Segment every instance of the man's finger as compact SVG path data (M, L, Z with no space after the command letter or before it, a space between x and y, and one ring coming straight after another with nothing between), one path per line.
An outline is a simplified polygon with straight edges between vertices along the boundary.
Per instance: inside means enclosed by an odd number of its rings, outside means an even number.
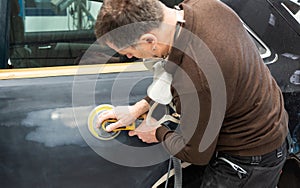
M111 124L106 127L106 131L110 132L111 131L117 128L124 126L121 121L117 121L117 122Z
M115 115L114 111L112 110L108 110L110 111L106 111L100 114L99 114L98 118L101 119L105 120L111 118L116 118Z
M106 120L112 118L110 119L115 119L116 117L115 118L115 113L111 110L107 111L106 111L102 113L98 116L98 119L96 127L99 128L102 122Z
M129 131L128 134L130 136L134 136L138 134L134 131Z

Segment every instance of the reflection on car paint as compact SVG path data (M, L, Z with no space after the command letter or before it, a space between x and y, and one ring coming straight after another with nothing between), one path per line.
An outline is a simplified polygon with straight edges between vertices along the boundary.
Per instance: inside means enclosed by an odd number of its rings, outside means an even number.
M87 146L87 145L80 134L78 130L78 126L87 126L86 120L90 111L94 107L68 107L70 108L65 108L49 109L45 110L35 111L28 113L26 118L22 122L22 126L34 128L26 135L25 140L32 141L40 143L48 147L54 147L68 145L72 144L82 146ZM75 121L73 112L74 108L76 108L76 110L81 112L80 115L83 116Z

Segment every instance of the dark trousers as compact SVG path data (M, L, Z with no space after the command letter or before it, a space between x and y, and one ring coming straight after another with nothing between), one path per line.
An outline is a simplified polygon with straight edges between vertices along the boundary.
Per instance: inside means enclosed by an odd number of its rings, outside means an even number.
M279 180L280 174L287 156L287 151L286 142L282 146L274 151L264 155L258 156L246 157L238 156L234 156L224 153L219 152L210 162L206 168L204 172L202 181L201 188L275 188Z

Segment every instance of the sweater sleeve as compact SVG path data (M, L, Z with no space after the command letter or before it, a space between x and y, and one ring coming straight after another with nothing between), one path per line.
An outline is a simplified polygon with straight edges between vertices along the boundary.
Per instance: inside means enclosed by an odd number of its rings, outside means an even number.
M143 99L147 101L149 105L153 100L148 96L144 97Z
M197 95L189 94L185 94L180 96L181 104L181 115L180 126L174 131L172 131L167 128L163 126L158 128L156 132L156 136L158 140L162 142L163 145L167 152L184 161L200 165L207 165L215 150L217 142L217 136L214 140L205 151L199 153L199 146L205 131L207 127L211 111L211 105L210 94L201 92ZM198 99L195 99L196 95ZM199 103L194 101L199 101Z

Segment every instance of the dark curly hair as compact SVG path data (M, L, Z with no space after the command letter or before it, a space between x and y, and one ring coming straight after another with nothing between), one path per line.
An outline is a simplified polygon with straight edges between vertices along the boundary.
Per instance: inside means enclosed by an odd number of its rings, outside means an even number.
M112 43L119 48L127 46L134 46L133 44L144 34L156 28L158 28L163 20L163 8L158 0L106 0L103 4L97 17L95 25L95 34L98 40L101 36L101 40Z

